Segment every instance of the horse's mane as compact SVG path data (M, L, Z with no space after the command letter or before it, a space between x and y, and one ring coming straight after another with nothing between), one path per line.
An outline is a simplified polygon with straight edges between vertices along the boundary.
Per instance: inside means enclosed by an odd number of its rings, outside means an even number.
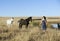
M29 17L26 19L24 20L29 20L33 18L31 17Z
M28 17L27 19L32 19L32 17Z

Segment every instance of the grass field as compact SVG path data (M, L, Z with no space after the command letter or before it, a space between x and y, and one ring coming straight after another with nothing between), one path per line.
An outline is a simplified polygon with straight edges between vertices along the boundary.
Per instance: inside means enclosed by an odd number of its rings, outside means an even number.
M36 20L32 21L32 24L30 21L29 27L26 29L24 25L22 29L19 29L17 21L21 18L17 17L15 17L14 22L12 26L8 28L6 24L6 20L10 17L0 17L0 41L60 41L60 30L56 29L52 29L49 25L51 22L48 23L47 26L47 32L45 33L43 33L41 29L40 20ZM47 20L49 21L51 20ZM54 24L54 21L53 22ZM56 22L57 24L57 21Z

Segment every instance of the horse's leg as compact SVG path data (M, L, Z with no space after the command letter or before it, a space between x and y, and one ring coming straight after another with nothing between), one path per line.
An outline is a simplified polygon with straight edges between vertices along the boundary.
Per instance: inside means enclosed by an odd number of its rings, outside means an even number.
M26 28L28 28L28 24L27 23Z
M19 28L22 28L22 24L19 24Z

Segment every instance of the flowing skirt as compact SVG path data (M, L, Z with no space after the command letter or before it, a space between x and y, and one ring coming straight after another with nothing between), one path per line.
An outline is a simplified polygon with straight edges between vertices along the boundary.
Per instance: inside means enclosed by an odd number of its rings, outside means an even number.
M42 30L46 30L47 27L46 24L42 24Z

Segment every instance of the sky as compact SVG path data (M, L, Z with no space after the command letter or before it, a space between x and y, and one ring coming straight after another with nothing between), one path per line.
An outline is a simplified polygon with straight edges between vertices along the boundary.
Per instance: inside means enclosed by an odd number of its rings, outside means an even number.
M60 16L60 0L0 0L0 16Z

